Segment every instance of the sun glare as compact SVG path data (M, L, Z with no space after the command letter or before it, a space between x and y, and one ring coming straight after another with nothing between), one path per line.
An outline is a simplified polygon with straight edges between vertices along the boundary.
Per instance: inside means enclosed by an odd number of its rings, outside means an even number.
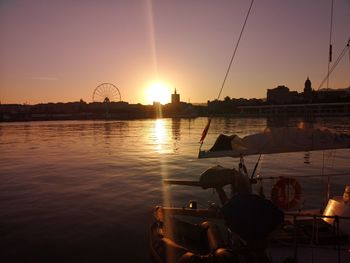
M159 82L155 83L153 83L146 91L146 98L148 103L151 104L154 102L158 102L162 104L165 104L170 102L171 91L170 90L169 86L163 83Z

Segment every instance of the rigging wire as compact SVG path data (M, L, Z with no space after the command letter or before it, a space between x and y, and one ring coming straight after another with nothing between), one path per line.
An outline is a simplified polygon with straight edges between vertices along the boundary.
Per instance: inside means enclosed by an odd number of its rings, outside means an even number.
M329 49L329 58L328 62L327 81L327 89L329 89L329 79L330 69L330 65L332 61L332 40L333 22L333 14L334 0L332 0L331 3L331 7L330 22ZM327 179L326 198L327 198L326 201L329 200L330 196L330 176L328 176ZM323 152L323 161L322 170L322 174L324 174L324 150ZM326 203L324 204L326 205Z
M227 69L225 75L222 85L217 98L218 100L220 97L225 84L231 67L233 63L234 58L238 49L239 44L245 28L246 24L252 8L254 1L255 0L252 0L249 7L244 23L240 32L240 34L235 47Z
M228 66L222 83L220 90L218 94L217 99L219 99L223 90L224 87L234 59L236 55L238 48L240 42L245 28L254 2L254 0L251 1L251 2L247 13L242 27L237 41L232 55ZM200 148L198 149L201 149L202 145L207 134L210 126L211 121L211 117L209 117L208 122L203 131L202 134L200 141Z
M327 84L327 90L329 87L329 80L330 68L330 64L332 61L332 39L333 23L333 14L334 0L331 1L331 5L330 28L329 45L329 53L328 68L327 73L328 71Z
M337 66L341 60L347 52L348 50L349 52L350 41L350 37L348 41L347 42L347 43L343 49L334 63L330 69L329 69L327 74L320 84L317 90L320 90L321 88L327 80L327 89L328 87L328 81L331 74ZM349 53L349 63L350 61L350 51Z

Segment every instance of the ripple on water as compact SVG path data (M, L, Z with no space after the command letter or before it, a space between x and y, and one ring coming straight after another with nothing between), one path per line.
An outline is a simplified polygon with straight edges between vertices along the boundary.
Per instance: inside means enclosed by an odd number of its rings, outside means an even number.
M74 121L1 124L0 143L1 160L0 165L0 259L23 261L27 260L52 262L103 261L148 262L148 225L151 215L151 210L154 205L164 203L180 206L186 204L189 199L196 199L201 206L206 206L208 201L219 203L217 197L212 191L188 187L163 185L162 179L196 180L205 169L218 164L228 167L238 167L238 160L229 158L197 160L198 141L207 120L203 118L194 119L173 119L122 121ZM326 163L325 172L350 172L350 165L348 161L350 150L345 150L324 156L320 153L313 153L309 156L310 164L304 164L304 154L292 154L265 156L259 171L262 176L298 175L303 173L318 174L322 171L323 157ZM268 125L277 125L264 119L215 118L212 123L204 148L214 142L219 132L237 133L241 136L262 130ZM304 186L312 190L305 194L306 205L315 206L322 202L322 195L324 191L323 178L301 179ZM342 119L338 122L322 120L322 124L343 131L350 131L349 122ZM341 193L344 182L343 178L332 178L332 191ZM246 157L245 161L250 170L254 165L258 156ZM137 248L137 253L129 254L130 247ZM265 182L266 190L272 182ZM295 124L298 120L289 121Z

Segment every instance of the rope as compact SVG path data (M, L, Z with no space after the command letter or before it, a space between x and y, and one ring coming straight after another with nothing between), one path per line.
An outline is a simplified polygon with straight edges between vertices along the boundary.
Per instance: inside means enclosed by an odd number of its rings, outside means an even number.
M312 263L314 262L314 246L315 234L315 230L316 218L314 215L312 225L312 233L310 241L311 250L312 254L311 253L312 259Z
M342 262L341 261L341 258L340 251L341 253L339 236L340 231L339 226L339 218L340 217L336 216L334 222L335 220L336 226L336 237L337 247L338 263Z
M323 179L325 175L323 174L317 175L319 174L315 174L313 175L301 175L295 176L291 175L287 175L284 177L297 178L321 178ZM257 180L272 180L280 178L282 176L270 176L268 177L261 177L255 179ZM333 174L328 174L326 175L332 177L335 176L346 176L349 174L347 173L337 173Z
M334 0L332 0L331 5L331 12L330 29L329 46L329 55L328 68L328 72L327 70L328 74L327 75L329 76L330 72L329 66L330 68L330 64L332 61L332 33L333 29L332 31L333 25L333 12ZM327 90L329 87L329 77L327 79Z
M332 40L333 16L333 12L334 0L332 0L331 5L331 12L330 29L329 48L329 57L327 75L327 91L329 88L329 80L330 68L330 64L332 61ZM329 200L330 194L330 176L328 176L327 179L327 190L326 194L327 200ZM324 150L323 153L323 159L322 174L324 174ZM325 203L326 205L326 202Z
M234 58L238 49L239 44L242 36L252 8L254 1L254 0L251 1L251 2L246 16L242 27L235 47L227 69L225 74L224 79L222 83L221 88L218 95L217 99L221 98L220 97L225 84L231 67L233 63ZM202 133L202 136L200 140L200 144L199 151L200 151L202 146L204 142L204 140L208 132L210 126L211 120L211 116L209 116L208 122Z
M331 68L332 69L328 69L328 73L327 74L320 84L317 90L321 90L320 89L324 84L327 80L327 89L328 87L328 82L330 74L332 73L341 60L349 49L350 38L347 43L341 52ZM350 60L350 51L349 53L349 62Z
M256 163L250 178L252 180L253 179L256 172L258 166L260 162L262 155L263 154L260 154L258 159Z
M308 213L304 213L288 212L284 212L284 215L287 216L292 216L294 218L301 217L303 218L308 217L325 218L336 219L337 217L339 222L339 219L350 220L350 217L348 216L329 215L318 214ZM295 218L294 221L292 222L295 222Z
M254 0L252 0L249 8L243 25L239 36L238 40L234 49L234 51L227 69L226 72L221 88L218 95L217 99L219 99L221 95L223 89L227 78L231 67L235 56L244 30L249 16L251 11Z

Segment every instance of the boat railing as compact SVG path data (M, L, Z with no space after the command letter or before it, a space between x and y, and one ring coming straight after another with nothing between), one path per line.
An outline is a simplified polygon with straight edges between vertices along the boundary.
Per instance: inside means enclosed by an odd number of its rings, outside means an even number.
M291 224L295 228L292 232L292 242L285 242L284 244L290 247L293 247L294 253L294 258L297 258L298 249L302 247L317 248L328 249L327 248L337 251L338 262L340 262L341 256L342 251L349 252L349 247L343 247L342 245L347 238L348 238L347 233L342 232L341 227L341 222L347 221L347 223L350 222L350 217L346 216L332 215L326 215L309 213L291 212L285 212L285 221L292 220ZM300 236L298 236L299 230L307 231L306 227L311 227L307 230L309 230L309 239L302 242ZM326 227L328 231L325 231L325 225ZM311 225L307 224L311 222Z

